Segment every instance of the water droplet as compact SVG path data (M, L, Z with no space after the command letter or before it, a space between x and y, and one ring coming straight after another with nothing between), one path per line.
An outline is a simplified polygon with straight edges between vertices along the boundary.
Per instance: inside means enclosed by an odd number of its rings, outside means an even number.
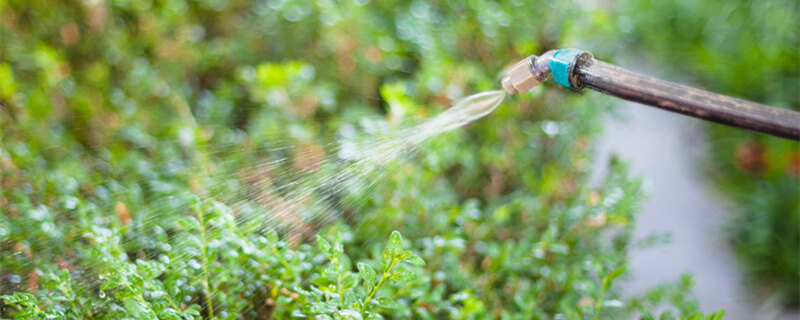
M554 136L558 134L560 130L560 127L558 123L551 121L546 121L542 123L542 130L549 136Z
M40 221L46 218L49 214L48 208L43 205L41 205L36 208L32 210L29 211L29 216L34 219Z
M106 293L104 291L100 291L99 294L99 296L101 299L106 297Z
M188 263L189 267L193 268L194 269L200 269L201 267L201 266L197 260L193 259L191 260L189 260Z

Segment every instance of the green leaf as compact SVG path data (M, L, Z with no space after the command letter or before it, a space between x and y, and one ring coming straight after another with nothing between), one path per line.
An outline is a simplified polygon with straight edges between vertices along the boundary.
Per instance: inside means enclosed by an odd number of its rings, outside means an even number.
M336 314L338 315L340 319L355 320L362 320L363 318L360 313L354 310L344 309L346 310L341 310Z
M5 303L32 308L37 308L38 302L35 296L31 294L19 292L15 292L14 294L10 295L4 295L0 296L0 300L1 299L7 302Z
M370 266L362 262L358 262L357 267L361 276L365 283L372 285L374 285L377 280L377 274L375 270Z
M606 300L602 301L601 305L606 308L619 308L624 307L624 303L619 300L613 299L611 300Z
M317 243L321 251L325 254L330 258L332 257L332 251L330 243L321 236L317 235L316 237Z
M335 277L338 275L338 271L334 265L330 264L323 269L323 272L328 275Z
M717 311L709 315L708 315L707 319L710 320L720 320L724 318L725 312L725 311L721 309Z
M417 275L405 269L401 268L397 268L392 272L391 276L391 280L397 283L399 283L408 282L416 279Z
M358 282L358 277L354 275L356 274L351 273L347 273L344 277L342 281L342 286L344 290L350 289L356 286Z
M702 313L694 313L696 314L692 314L688 319L689 320L703 320L703 316L704 317Z
M314 303L310 306L308 311L313 314L326 314L336 312L337 308L329 303L325 302L318 302Z
M144 260L142 259L137 259L136 264L136 270L143 278L148 279L153 279L158 277L165 272L165 266L155 261Z
M307 318L308 316L300 310L295 310L291 312L291 317L296 318Z
M276 232L271 230L264 235L264 239L265 239L267 244L271 246L273 246L279 241L278 236Z
M626 270L627 269L626 266L622 266L614 270L608 275L609 281L613 280L617 278L623 274Z
M401 307L402 306L390 298L388 297L381 297L375 300L377 302L378 306L383 308L390 309L397 309Z
M122 300L125 306L126 311L138 319L154 320L158 319L156 315L153 311L149 304L143 301L132 298Z
M424 260L409 250L405 250L402 255L402 259L412 265L418 267L424 267L426 264Z
M128 279L130 282L130 286L133 291L138 295L139 294L143 291L144 287L144 281L142 277L137 274L130 274Z
M334 237L334 242L332 248L332 252L336 254L336 256L340 256L344 251L343 245L343 241L340 235L337 234L335 238Z
M401 255L403 249L402 240L402 235L396 230L391 233L390 237L389 242L383 252L382 257L382 264L384 272L388 271L391 266L393 261Z
M388 247L386 247L383 252L381 259L381 264L383 272L384 272L388 271L389 267L390 267L393 260L393 258L390 253L388 249Z
M120 300L130 299L131 298L136 296L137 294L138 293L133 290L126 287L122 287L113 291L114 297Z
M626 266L624 265L612 271L603 279L602 283L603 287L607 287L613 280L619 277L624 274L626 270Z
M396 230L391 233L389 241L387 248L393 257L397 257L401 254L403 250L402 237L399 231Z
M193 216L183 216L177 219L177 224L181 227L187 230L196 230L200 229L200 222Z

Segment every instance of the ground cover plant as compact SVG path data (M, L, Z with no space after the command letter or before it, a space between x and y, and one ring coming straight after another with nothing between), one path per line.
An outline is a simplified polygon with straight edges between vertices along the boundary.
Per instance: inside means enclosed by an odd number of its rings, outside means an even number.
M350 138L391 134L383 129L432 117L461 95L498 88L497 72L521 56L565 45L588 45L610 27L606 18L565 1L532 3L385 1L375 3L318 1L11 1L0 2L0 254L0 317L24 319L60 318L69 319L381 319L519 319L652 317L719 319L722 313L700 315L690 292L690 276L654 289L641 297L623 297L619 287L626 274L626 254L639 245L631 240L631 230L643 191L638 179L629 175L624 162L613 158L599 182L591 183L591 146L608 103L598 95L576 95L553 87L507 101L496 113L465 128L427 141L385 167L370 171L340 191L317 190L304 198L292 197L275 187L288 181L311 181L342 166L324 166ZM308 216L302 210L329 209L329 214Z
M620 20L636 27L637 33L628 32L624 37L640 52L645 52L655 64L671 66L665 72L714 91L800 112L800 96L796 90L800 85L800 59L797 16L800 12L800 6L794 1L728 1L721 3L686 1L659 2L655 1L626 1L616 4ZM718 188L732 203L729 207L733 213L728 228L728 236L755 292L762 297L795 308L800 301L800 178L800 148L796 142L717 125L709 125L708 132L710 151L707 157L707 173ZM703 23L703 28L692 27Z

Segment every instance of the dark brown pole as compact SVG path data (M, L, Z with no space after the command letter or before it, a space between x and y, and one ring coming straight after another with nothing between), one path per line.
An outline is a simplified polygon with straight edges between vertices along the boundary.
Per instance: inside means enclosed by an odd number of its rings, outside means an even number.
M788 110L768 106L697 89L645 76L639 75L621 68L589 57L578 62L572 73L578 77L569 80L577 80L577 85L585 86L609 95L702 119L794 140L800 141L800 113Z

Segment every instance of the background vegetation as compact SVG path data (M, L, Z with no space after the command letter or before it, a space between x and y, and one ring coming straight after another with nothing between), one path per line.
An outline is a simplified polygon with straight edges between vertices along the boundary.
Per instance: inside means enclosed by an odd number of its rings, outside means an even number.
M629 239L642 189L618 159L610 162L607 176L597 185L589 184L592 140L610 103L599 95L578 95L553 87L507 101L492 116L418 147L418 157L404 157L381 173L381 182L373 187L358 185L341 191L334 221L304 220L301 212L292 217L303 229L264 221L281 210L273 205L287 196L269 186L284 177L275 173L325 170L303 160L335 157L335 142L398 123L429 118L463 95L499 87L497 75L507 64L529 54L565 46L588 48L603 58L612 59L621 40L648 41L617 32L627 20L571 2L391 1L378 2L197 0L121 1L11 1L0 2L0 248L0 317L119 318L452 318L456 319L615 318L664 310L666 317L696 313L689 277L655 288L643 297L623 298L619 291L628 250L638 245ZM292 160L272 169L267 161L284 158Z
M653 64L668 66L664 71L669 75L714 91L768 104L800 111L800 41L798 20L800 5L793 1L727 1L723 2L695 1L637 1L617 3L618 21L633 27L635 32L626 33L625 40L640 52L644 52ZM708 176L714 179L719 190L731 200L730 239L754 289L763 297L772 297L787 305L796 307L800 301L800 184L800 146L795 142L718 125L709 125Z

